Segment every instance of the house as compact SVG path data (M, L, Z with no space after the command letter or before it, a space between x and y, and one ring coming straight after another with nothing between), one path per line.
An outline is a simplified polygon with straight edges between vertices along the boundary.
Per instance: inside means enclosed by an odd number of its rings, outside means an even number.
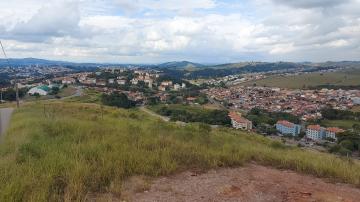
M138 83L138 79L135 79L135 78L131 80L131 82L133 85L137 85Z
M296 136L300 134L301 126L297 124L295 124L285 120L281 120L276 123L276 127L277 131L281 133L281 134L288 135Z
M166 89L167 91L166 86L162 86L162 85L157 88L161 91L166 91Z
M89 85L96 84L97 81L96 78L89 78L87 79L86 79L82 81L81 82L81 83Z
M108 83L110 84L114 84L115 83L115 79L108 79Z
M306 133L306 137L313 140L319 140L324 138L325 136L325 128L324 128L319 125L309 125L307 128Z
M187 97L186 99L188 103L196 103L194 102L198 99L195 97Z
M62 84L72 84L76 83L76 80L74 78L68 77L66 77L62 79Z
M29 95L35 95L37 94L43 96L48 95L48 93L49 93L51 89L48 86L44 85L42 86L38 86L30 89L28 92Z
M119 79L121 80L117 80L117 83L120 85L125 85L126 84L126 80L125 80Z
M160 84L163 86L172 86L173 84L173 82L171 81L164 81Z
M231 121L233 128L238 129L247 130L251 130L252 128L252 122L248 120L247 119L242 117L241 114L240 114L236 112L231 112L230 111L229 116L231 119Z
M360 97L356 97L352 99L352 100L355 106L356 105L360 105Z
M180 84L175 84L174 86L174 90L177 91L181 88Z
M328 127L330 128L326 128L325 132L325 136L326 138L330 138L336 140L337 140L337 134L344 132L345 132L345 131L339 128L335 127Z
M104 80L100 80L96 82L96 85L99 86L106 86L106 81Z

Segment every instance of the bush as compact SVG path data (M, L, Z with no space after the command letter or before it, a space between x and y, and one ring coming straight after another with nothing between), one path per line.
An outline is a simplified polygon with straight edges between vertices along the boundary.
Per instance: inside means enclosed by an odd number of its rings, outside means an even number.
M128 99L128 97L123 93L113 93L109 95L105 94L102 94L101 99L102 103L105 105L111 106L115 106L121 108L131 108L135 106L137 104L133 101Z

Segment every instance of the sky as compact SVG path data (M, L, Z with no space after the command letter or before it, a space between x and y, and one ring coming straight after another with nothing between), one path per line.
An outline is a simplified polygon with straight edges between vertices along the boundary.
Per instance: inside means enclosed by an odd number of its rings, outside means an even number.
M310 61L315 62L349 60L360 60L360 0L25 0L12 0L10 1L0 1L0 36L9 57L16 58L29 57L80 62L143 63L159 63L169 61L180 61L185 60L204 63L223 63L249 61L286 61L299 62Z

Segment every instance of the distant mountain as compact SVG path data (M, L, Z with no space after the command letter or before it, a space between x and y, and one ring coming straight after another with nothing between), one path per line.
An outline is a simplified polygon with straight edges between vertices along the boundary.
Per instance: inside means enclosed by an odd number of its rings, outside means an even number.
M196 70L200 68L205 67L205 65L197 63L195 63L187 61L175 61L173 62L169 62L158 65L156 65L160 68L177 69L190 70L188 71Z
M60 61L56 61L41 59L34 58L30 58L14 59L10 58L8 61L5 59L0 59L0 64L1 66L5 66L9 65L9 64L13 66L21 66L38 65L63 65L74 64L70 62ZM9 61L9 63L7 62Z

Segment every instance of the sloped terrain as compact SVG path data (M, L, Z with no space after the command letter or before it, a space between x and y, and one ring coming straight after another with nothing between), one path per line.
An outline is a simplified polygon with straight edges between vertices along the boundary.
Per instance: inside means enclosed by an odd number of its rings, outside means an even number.
M133 193L130 198L131 201L174 201L195 201L245 201L258 202L275 201L279 202L284 201L298 201L305 202L309 201L336 202L355 202L360 200L360 189L346 184L334 184L325 179L321 179L311 176L299 174L292 171L284 170L278 170L253 164L247 166L240 168L225 168L216 170L212 170L206 173L200 173L188 171L173 176L160 178L153 182L148 191L137 193Z

